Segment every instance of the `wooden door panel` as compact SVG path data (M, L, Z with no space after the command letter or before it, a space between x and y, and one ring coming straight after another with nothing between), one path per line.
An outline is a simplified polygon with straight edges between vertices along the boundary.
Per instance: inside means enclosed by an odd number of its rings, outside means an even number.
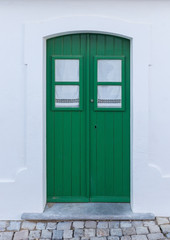
M52 65L51 61L52 56L58 57L62 56L67 58L68 55L69 58L79 55L85 58L86 56L86 34L79 34L77 35L71 35L54 38L47 41L47 197L49 202L71 202L88 201L87 188L86 146L86 110L85 112L86 105L84 102L83 110L61 109L61 111L51 106L53 102L51 98L53 89L51 85L52 72ZM81 81L82 93L82 98L84 98L84 92L85 90L84 81L86 77L86 71L84 70L85 64L82 68L82 72L83 72Z
M130 202L130 126L130 81L129 66L130 62L129 55L129 41L118 37L96 34L90 34L90 65L92 66L90 69L90 97L95 100L90 106L90 119L91 123L90 131L91 135L90 142L91 143L90 148L90 175L91 179L90 186L90 201L103 202ZM123 75L123 80L126 84L121 86L125 91L122 102L125 101L125 107L121 109L108 109L108 111L104 109L96 109L94 105L96 100L94 94L96 85L95 83L97 74L94 63L96 55L100 60L100 57L111 56L114 58L124 57L125 61L125 65Z
M47 42L47 136L47 196L48 202L86 202L90 201L97 202L130 202L130 44L129 40L113 36L98 34L73 34L49 39ZM97 56L123 57L124 64L123 77L124 81L123 94L124 108L118 110L114 109L103 110L95 108L95 98L96 78L95 57ZM57 110L54 106L54 89L52 85L53 72L52 63L53 56L62 58L81 56L82 60L82 81L80 85L81 89L82 105L80 109L65 109Z

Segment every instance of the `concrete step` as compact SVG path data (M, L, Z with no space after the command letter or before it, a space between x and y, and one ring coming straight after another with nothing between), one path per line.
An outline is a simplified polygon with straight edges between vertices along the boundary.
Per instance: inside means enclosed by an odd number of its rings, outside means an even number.
M133 213L132 211L129 203L48 203L45 208L45 209L43 213L23 213L22 215L22 219L27 220L57 220L61 221L72 220L151 220L155 219L155 218L154 214L150 213Z

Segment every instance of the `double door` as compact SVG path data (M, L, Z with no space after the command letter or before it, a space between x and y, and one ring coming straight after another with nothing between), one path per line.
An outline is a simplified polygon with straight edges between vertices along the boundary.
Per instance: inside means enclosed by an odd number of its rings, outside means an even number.
M47 202L130 202L130 45L129 40L114 36L98 34L73 34L52 38L47 41L47 83L46 87L47 91L46 96L47 101L46 118L47 154Z

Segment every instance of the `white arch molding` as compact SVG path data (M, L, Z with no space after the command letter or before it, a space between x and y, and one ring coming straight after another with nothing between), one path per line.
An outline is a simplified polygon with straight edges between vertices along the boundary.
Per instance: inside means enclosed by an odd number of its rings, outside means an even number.
M25 25L25 36L24 59L27 69L27 74L26 111L26 170L24 170L24 174L20 173L16 178L16 182L23 181L30 190L29 194L34 194L34 200L24 212L42 212L46 203L46 39L53 37L67 34L80 33L90 33L88 32L108 34L119 36L130 39L131 43L131 204L133 212L148 212L146 201L144 198L142 189L143 177L149 179L150 171L148 164L148 108L149 104L148 99L148 74L150 63L150 52L151 26L144 24L138 24L131 22L126 22L119 19L110 18L106 18L98 16L72 16L68 17L57 18L49 21L29 23Z

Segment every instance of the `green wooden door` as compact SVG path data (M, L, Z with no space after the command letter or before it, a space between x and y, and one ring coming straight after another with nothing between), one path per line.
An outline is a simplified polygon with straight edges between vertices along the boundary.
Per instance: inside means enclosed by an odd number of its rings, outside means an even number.
M98 34L73 34L49 39L47 42L47 119L47 202L130 202L130 44L129 40L113 36Z

